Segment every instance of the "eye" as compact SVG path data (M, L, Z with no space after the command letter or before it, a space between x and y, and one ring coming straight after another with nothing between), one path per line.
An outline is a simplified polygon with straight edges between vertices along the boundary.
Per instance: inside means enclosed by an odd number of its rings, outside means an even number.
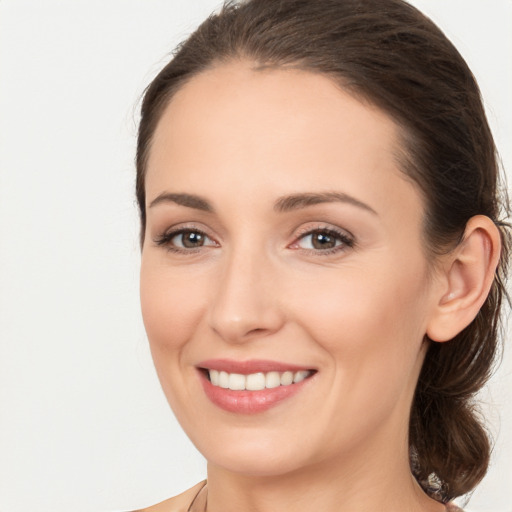
M170 240L170 244L171 242L174 246L182 248L194 248L201 247L205 244L208 239L206 235L201 232L197 231L190 231L183 231L174 235Z
M196 229L186 228L182 228L174 231L167 232L161 235L154 240L157 245L165 246L172 251L181 252L200 248L206 246L217 246L218 244L202 231Z
M352 237L346 233L343 232L325 228L321 228L317 229L311 230L301 235L291 248L299 248L312 251L330 253L345 249L354 246L354 241Z

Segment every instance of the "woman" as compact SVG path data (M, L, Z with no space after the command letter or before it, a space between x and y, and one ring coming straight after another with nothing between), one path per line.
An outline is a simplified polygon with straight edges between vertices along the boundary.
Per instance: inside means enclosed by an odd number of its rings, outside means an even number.
M450 501L472 490L485 474L491 452L488 438L474 413L471 399L487 380L495 354L508 250L504 205L500 204L495 148L472 73L453 46L432 22L402 0L254 0L228 6L207 21L188 39L147 89L142 107L137 156L137 191L142 223L141 303L154 362L165 394L183 428L208 462L208 479L182 495L147 509L153 511L295 510L432 512L457 509Z

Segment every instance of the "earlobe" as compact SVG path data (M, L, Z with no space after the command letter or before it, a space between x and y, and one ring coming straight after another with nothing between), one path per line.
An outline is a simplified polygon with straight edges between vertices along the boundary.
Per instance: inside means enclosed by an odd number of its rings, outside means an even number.
M442 342L450 340L471 323L486 300L493 282L501 251L501 242L499 230L493 222L486 216L479 215L471 218L467 223L463 239L459 245L446 257L442 279L444 285L435 304L434 309L427 328L427 335L432 341Z

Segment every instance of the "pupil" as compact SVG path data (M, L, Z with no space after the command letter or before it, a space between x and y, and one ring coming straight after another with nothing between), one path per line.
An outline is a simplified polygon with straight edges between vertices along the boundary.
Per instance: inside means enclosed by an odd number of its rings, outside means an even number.
M313 236L313 246L317 249L324 249L333 248L335 245L335 240L332 236L320 233L318 233Z
M196 247L204 245L203 244L203 236L201 233L193 232L188 232L183 235L183 246L188 248L192 248Z

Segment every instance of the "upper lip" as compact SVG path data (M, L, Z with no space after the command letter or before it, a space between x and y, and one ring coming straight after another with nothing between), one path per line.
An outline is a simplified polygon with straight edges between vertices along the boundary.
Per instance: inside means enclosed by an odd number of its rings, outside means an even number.
M211 370L224 371L228 373L235 373L245 375L262 372L263 373L274 371L281 372L290 371L313 370L313 368L305 366L270 360L261 360L257 359L242 361L227 359L210 359L200 362L197 366L198 368Z

